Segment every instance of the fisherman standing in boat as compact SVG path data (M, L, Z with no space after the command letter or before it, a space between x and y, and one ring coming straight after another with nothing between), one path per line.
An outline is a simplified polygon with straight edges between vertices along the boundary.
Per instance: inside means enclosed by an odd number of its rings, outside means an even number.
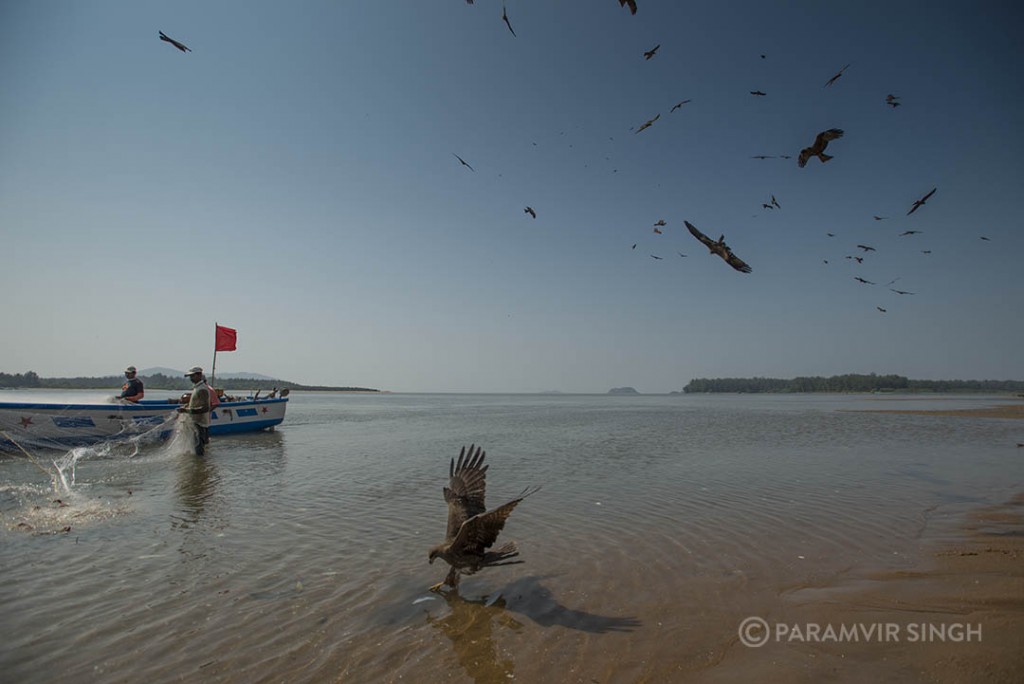
M190 415L196 427L195 454L202 457L205 453L205 448L209 441L209 433L211 406L211 389L206 383L202 368L197 366L190 369L186 375L193 384L191 395L188 406L179 408L177 413L185 413Z
M136 403L144 398L144 387L141 379L136 377L136 367L132 366L128 366L124 372L126 380L122 387L122 392L117 398Z

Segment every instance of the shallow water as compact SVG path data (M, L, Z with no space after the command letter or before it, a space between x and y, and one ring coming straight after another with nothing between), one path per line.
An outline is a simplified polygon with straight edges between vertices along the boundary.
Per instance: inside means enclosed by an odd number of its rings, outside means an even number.
M986 418L859 413L855 409L977 407L1007 401L992 397L790 396L361 395L292 393L284 424L274 433L215 438L207 458L199 460L174 443L101 453L77 460L71 491L55 490L52 479L23 457L0 455L0 605L0 670L8 681L368 681L683 681L714 666L736 642L736 630L743 617L780 615L788 593L873 569L911 566L926 542L943 536L970 508L1003 501L1023 489L1024 461L1014 444L1024 440L1024 422ZM427 550L443 538L446 510L441 494L450 458L471 442L487 450L489 504L496 505L534 484L544 487L517 507L500 539L518 541L524 563L463 578L460 597L432 595L425 589L445 576L444 563L427 564Z

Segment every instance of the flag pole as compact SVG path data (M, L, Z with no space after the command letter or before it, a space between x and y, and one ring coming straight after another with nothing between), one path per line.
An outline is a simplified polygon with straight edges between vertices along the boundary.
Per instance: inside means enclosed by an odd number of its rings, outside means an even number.
M215 348L214 352L212 369L211 371L210 384L212 387L215 380L216 357L217 353L217 332L218 324L215 320Z

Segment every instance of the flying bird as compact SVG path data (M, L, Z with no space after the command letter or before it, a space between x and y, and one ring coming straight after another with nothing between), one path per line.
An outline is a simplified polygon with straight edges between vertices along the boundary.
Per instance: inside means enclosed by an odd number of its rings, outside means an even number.
M687 99L682 101L681 101L675 105L670 109L670 113L671 113L680 108L685 104L686 104L692 101L691 99Z
M663 260L663 258L652 254L651 257L652 258L656 260Z
M770 204L766 203L762 203L762 207L765 209L772 210L775 208Z
M866 252L873 251L878 251L874 248L866 245L858 244L856 246Z
M834 157L824 154L829 142L842 137L844 133L841 129L832 128L822 132L817 135L812 146L802 149L798 158L798 167L803 168L812 156L817 156L822 163L826 162Z
M915 230L907 230L900 234L900 236L904 236L918 234L922 232L923 231Z
M886 217L874 215L874 217L873 215L874 220L879 221L887 219L889 217Z
M503 12L502 19L506 24L508 28L514 37L516 37L516 35L510 24L507 14L505 6L503 4Z
M664 232L657 227L654 227L653 230L654 233L660 235Z
M757 91L750 91L750 94L756 96L766 96L766 93L763 92L759 90L755 90Z
M937 191L937 188L933 188L932 190L922 197L914 202L911 208L907 213L907 216L915 212L920 206L924 205L929 198Z
M761 159L761 160L775 158L775 156L763 155L755 155L750 158Z
M180 42L169 37L161 31L158 31L160 40L167 42L171 44L178 49L183 52L189 52L192 50L190 48Z
M886 98L886 103L894 109L902 104L898 100L901 98L892 94L888 94Z
M841 69L833 76L827 81L824 87L828 87L832 85L835 81L839 79L843 73L851 64L847 64Z
M635 133L637 134L642 131L648 128L655 122L660 118L660 113L653 118L647 121L638 128Z
M774 207L781 209L781 207L777 201L774 195L771 195L771 202Z
M932 250L921 250L921 253L926 254L931 254L932 252Z
M854 277L854 279L863 284L875 285L875 283L867 280L860 277Z
M532 207L528 206L524 209L524 212L530 214L534 220L535 219L537 218L535 210Z
M646 60L650 60L656 53L660 47L660 44L655 46L655 47L648 51L644 52L644 56Z
M667 225L665 220L664 219L660 219L652 225L657 226L665 226Z
M990 241L990 238L984 236L980 236L980 239L986 241Z
M431 587L431 591L438 591L446 584L457 591L460 575L470 575L484 568L519 563L509 560L519 555L515 542L507 543L495 551L489 551L514 508L525 498L540 488L526 489L516 498L494 509L487 510L485 506L486 473L488 466L483 464L486 453L471 445L468 451L463 447L457 461L453 458L450 464L449 485L442 490L448 507L447 531L445 541L430 550L428 557L431 565L436 558L441 558L451 566L446 578L441 582Z
M619 0L620 6L624 7L628 6L630 10L632 15L635 15L637 11L637 5L635 0Z
M678 255L683 258L685 258L689 255L684 254L680 252L677 252Z
M900 295L913 295L916 294L912 292L899 290L890 288L890 291Z
M458 155L454 153L452 154L458 159L460 163L468 168L475 173L475 169Z
M684 220L686 226L691 234L709 249L710 252L719 256L734 269L743 273L751 273L751 267L734 255L730 248L726 245L723 234L716 242L712 240L701 232L689 222Z
M835 235L835 234L828 232L825 234L829 237L834 237Z
M881 312L886 314L887 310L879 306L876 306L876 309Z

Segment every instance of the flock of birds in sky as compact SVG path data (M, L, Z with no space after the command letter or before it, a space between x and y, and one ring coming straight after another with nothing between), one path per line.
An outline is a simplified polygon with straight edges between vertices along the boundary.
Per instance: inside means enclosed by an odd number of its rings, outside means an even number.
M692 236L708 248L710 253L717 256L739 273L751 273L752 269L747 263L738 257L726 243L723 234L716 240L711 239L688 221L683 222ZM834 158L825 152L830 143L843 137L844 131L838 128L829 128L817 134L812 144L800 150L797 160L798 167L804 168L814 156L823 164ZM828 78L823 87L828 88L836 84L852 64L848 63ZM938 190L934 188L921 198L914 201L906 215L912 215ZM635 134L639 134L655 125L661 117L659 113L632 130ZM885 104L894 109L902 106L901 97L890 93L885 98ZM637 4L635 0L619 0L620 6L628 9L634 16L637 12ZM660 43L643 53L644 61L653 59L661 47ZM782 209L773 194L770 202L762 203L762 208L769 210ZM512 34L516 37L504 3L501 18ZM791 155L760 155L752 155L753 159L763 160L776 158L791 159ZM656 235L662 235L666 222L662 219L654 224L653 231ZM864 262L864 255L849 255L844 258L860 264ZM692 100L686 99L674 105L668 113L673 113ZM858 276L853 279L863 285L877 285L873 281ZM523 211L536 220L538 212L528 205ZM759 89L748 91L753 97L766 97L767 93ZM922 230L906 230L898 235L904 237L920 234ZM890 287L890 291L899 295L910 295L915 293ZM877 251L871 246L857 245L865 253ZM471 170L475 170L459 156L455 155L458 160ZM660 261L664 258L656 254L649 254L651 258ZM887 309L881 306L875 306L879 312L886 313ZM889 217L873 216L877 222ZM923 255L931 254L931 250L921 249ZM989 241L987 237L981 236L980 240ZM474 4L474 0L465 0L469 4ZM835 237L834 233L825 233L830 237ZM767 55L761 54L760 59L766 59ZM632 249L636 249L638 243L633 243ZM677 252L681 258L688 255Z
M431 588L436 591L446 585L457 590L460 575L472 574L483 568L517 563L518 550L514 543L508 543L494 551L489 551L513 509L536 489L525 490L519 496L492 510L487 510L484 502L486 486L483 450L471 446L468 451L464 448L457 459L451 460L448 487L444 487L444 497L449 510L446 540L429 552L430 563L439 557L451 566L444 580ZM684 225L693 237L729 266L740 273L749 274L753 269L726 244L724 234L713 240L687 220L683 220ZM799 151L796 164L802 169L815 156L822 165L833 159L833 155L825 154L830 144L843 138L845 132L837 127L818 132L811 144ZM844 257L858 264L863 263L866 256L878 250L869 244L856 244L861 253ZM936 194L938 188L933 188L912 203L906 215L913 215ZM191 52L191 48L159 31L159 38L183 53ZM760 205L764 210L781 211L782 205L774 194ZM824 83L825 88L835 85L851 65L847 63ZM634 129L634 134L641 134L660 120L659 113ZM915 295L912 291L893 288L899 277L884 284L889 291L901 296ZM501 19L512 36L517 36L503 4ZM885 99L885 104L895 109L901 106L900 97L890 94ZM620 6L628 8L631 14L637 14L636 0L619 0ZM668 221L660 219L653 224L654 235L662 235ZM660 48L660 43L642 54L645 60L653 60ZM452 152L460 165L475 173L476 169L459 155ZM791 155L759 155L751 157L760 160L779 158L792 159ZM899 238L923 234L923 230L909 229L899 233ZM854 281L867 286L877 286L877 282L855 275ZM523 212L536 221L538 214L533 207L527 205ZM692 101L685 98L670 109L670 114ZM755 97L766 97L766 92L753 89L750 94ZM874 221L888 220L887 216L874 215ZM876 305L878 312L886 313L888 309ZM664 260L660 255L650 254L654 260ZM921 249L922 254L929 254L931 250ZM825 233L830 238L835 238L835 233ZM474 0L465 0L469 4L474 4Z
M708 249L710 254L717 256L738 272L747 274L752 272L751 266L737 256L727 244L723 235L713 240L688 221L683 222L691 235ZM797 166L803 169L814 156L822 163L830 161L834 156L825 152L829 145L844 136L844 130L837 128L829 128L818 133L811 144L800 151L797 157ZM914 201L906 215L912 215L936 193L937 188L933 188L919 199ZM159 31L159 38L184 53L191 52L191 48ZM845 64L824 83L825 88L831 87L839 81L851 64ZM630 131L639 134L655 125L661 117L659 113ZM503 3L501 19L513 37L517 36ZM761 207L767 210L781 210L781 205L773 194L769 202L763 202ZM884 103L894 109L902 105L899 96L888 94ZM635 15L637 11L636 0L619 0L619 4ZM757 154L750 158L761 160L778 158L790 160L793 155L773 155ZM662 44L658 44L643 53L644 60L651 60L656 56ZM459 155L453 152L453 156L462 166L475 173L476 169ZM656 235L662 235L666 222L662 219L654 224L653 231ZM531 206L525 206L523 212L536 221L539 213ZM683 99L671 107L670 114L690 103L691 99ZM846 255L846 259L860 264L864 262L864 255ZM898 235L904 237L922 234L922 230L906 230ZM854 281L866 285L876 285L873 281L855 276ZM753 90L749 93L755 97L764 97L768 94L760 90ZM877 250L865 245L856 245L866 254ZM907 291L890 288L892 292L902 295L915 294ZM661 261L664 257L651 253L650 258ZM875 215L874 219L879 222L889 217ZM932 250L920 249L921 254L929 255ZM878 311L885 313L885 308L877 306ZM677 252L680 257L687 257L683 252ZM829 238L836 236L832 233L825 233ZM467 4L474 4L474 0L466 0ZM633 243L632 249L636 249L638 243ZM983 235L980 240L989 241ZM765 59L767 55L761 54L761 59ZM825 265L830 262L824 258Z

